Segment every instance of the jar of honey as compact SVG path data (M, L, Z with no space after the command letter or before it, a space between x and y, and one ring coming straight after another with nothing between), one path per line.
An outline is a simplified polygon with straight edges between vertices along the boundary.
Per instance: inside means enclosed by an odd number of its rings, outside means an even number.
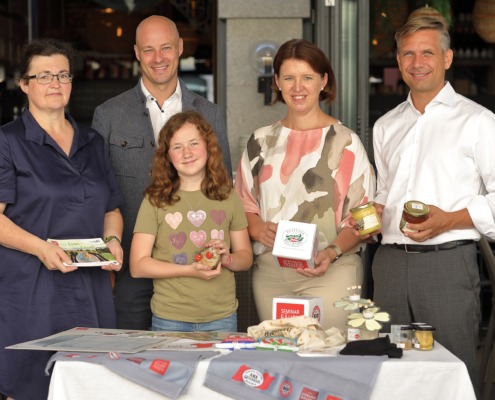
M407 227L407 223L411 223L416 224L421 223L427 220L429 213L429 207L425 204L419 201L413 201L409 201L404 204L402 216L400 223L400 229L403 233L408 232L413 233L418 231L414 230Z
M356 221L356 229L359 231L360 235L366 235L377 230L381 229L381 222L373 202L369 202L364 204L357 207L351 209L352 218Z
M434 344L434 340L433 333L435 330L435 328L429 325L420 325L415 328L415 338L416 340L414 346L417 349L424 351L428 351L433 349Z
M413 344L412 340L413 336L413 327L410 325L402 325L400 327L399 342L400 346L399 347L403 348L405 350L409 350L411 349Z

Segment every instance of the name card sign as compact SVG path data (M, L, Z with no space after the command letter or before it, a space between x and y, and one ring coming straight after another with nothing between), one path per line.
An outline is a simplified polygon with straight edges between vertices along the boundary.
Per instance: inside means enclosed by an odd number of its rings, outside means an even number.
M272 319L278 319L295 317L300 316L308 316L317 319L321 324L323 305L322 297L308 297L298 296L296 297L286 296L273 298L272 315Z

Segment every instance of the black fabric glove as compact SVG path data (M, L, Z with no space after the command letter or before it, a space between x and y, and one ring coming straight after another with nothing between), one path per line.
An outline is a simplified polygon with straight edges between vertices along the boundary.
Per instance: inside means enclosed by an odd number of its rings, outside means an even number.
M403 350L401 348L397 348L396 344L390 342L389 336L385 336L376 339L368 340L361 340L348 342L347 344L340 352L341 355L359 355L363 356L376 355L374 356L386 355L390 358L401 358L403 354Z

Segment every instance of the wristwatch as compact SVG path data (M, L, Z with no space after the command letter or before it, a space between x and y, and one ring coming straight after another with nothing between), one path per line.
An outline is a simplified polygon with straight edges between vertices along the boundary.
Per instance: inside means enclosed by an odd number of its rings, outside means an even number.
M104 243L107 243L111 241L111 240L115 240L120 243L121 243L120 239L116 236L114 235L110 235L112 236L108 236L104 238Z
M342 250L337 245L333 244L329 244L325 249L332 249L336 253L336 257L335 258L332 262L334 262L340 258L343 254Z

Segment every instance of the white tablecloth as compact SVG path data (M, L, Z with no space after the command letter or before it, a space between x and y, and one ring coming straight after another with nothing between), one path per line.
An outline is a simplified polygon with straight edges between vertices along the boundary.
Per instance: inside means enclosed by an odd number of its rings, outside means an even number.
M459 400L475 400L475 394L465 364L439 344L435 342L435 348L431 351L407 350L401 359L389 359L382 364L371 395L371 400L419 400L436 400L440 399ZM123 400L130 399L163 400L165 397L127 380L100 365L76 361L57 361L53 369L48 400ZM219 393L202 386L210 360L204 360L200 362L186 393L182 395L179 399L198 400L206 400L229 399Z

